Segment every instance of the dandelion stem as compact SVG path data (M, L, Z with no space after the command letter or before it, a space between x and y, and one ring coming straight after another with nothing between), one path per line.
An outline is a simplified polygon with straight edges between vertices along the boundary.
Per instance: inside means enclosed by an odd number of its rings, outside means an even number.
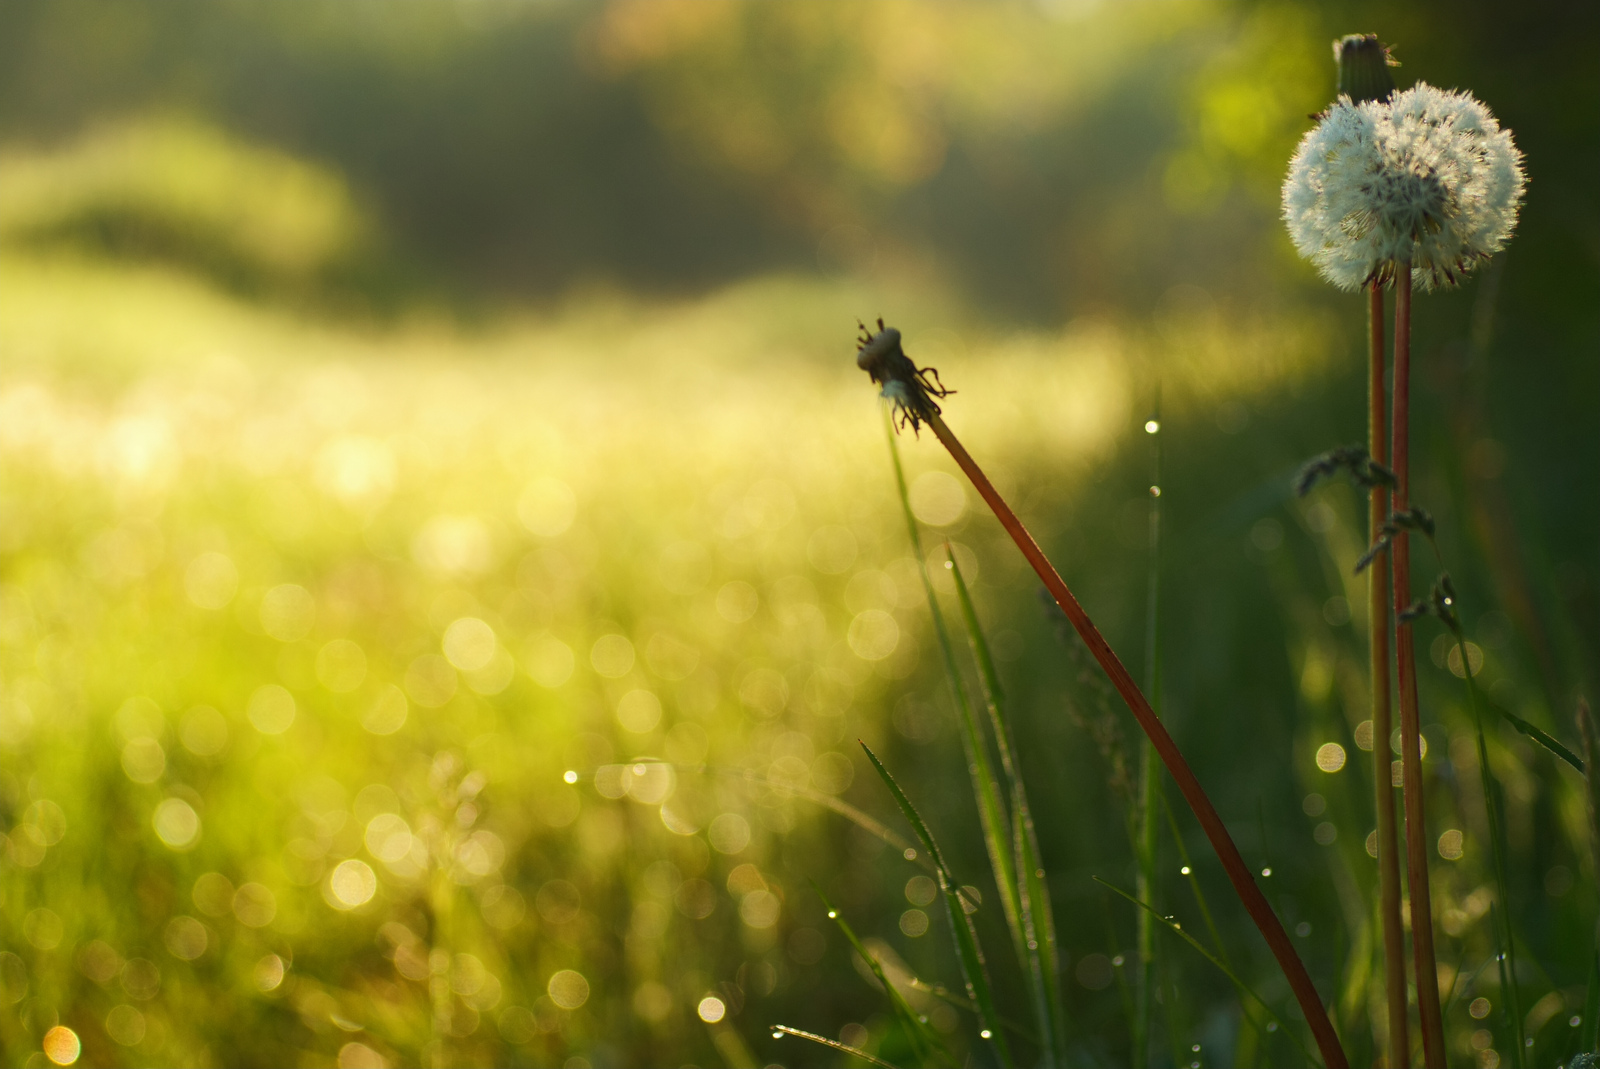
M1372 691L1373 751L1379 868L1379 906L1385 961L1385 983L1390 1066L1405 1065L1410 1051L1403 928L1401 923L1398 845L1389 740L1393 732L1390 685L1389 576L1387 555L1378 555L1369 571L1370 670ZM1386 437L1383 287L1373 284L1368 290L1369 400L1368 452L1372 461L1384 465L1388 461ZM1377 542L1390 511L1390 488L1375 480L1369 492L1369 545Z
M1024 526L937 412L924 418L988 504L1068 618L1140 724L1199 821L1244 906L1253 919L1286 976L1329 1069L1348 1069L1348 1059L1313 983L1281 923L1272 910L1216 810L1171 737L1126 669Z
M1410 602L1409 530L1399 529L1392 546L1396 652L1400 698L1401 755L1415 982L1425 1062L1429 1069L1445 1069L1446 1057L1437 977L1427 853L1427 840L1420 746L1420 722L1412 623L1399 618ZM1396 290L1392 449L1396 482L1392 504L1397 513L1409 509L1409 390L1412 284L1410 263L1400 263L1396 269ZM1375 748L1388 740L1375 739Z

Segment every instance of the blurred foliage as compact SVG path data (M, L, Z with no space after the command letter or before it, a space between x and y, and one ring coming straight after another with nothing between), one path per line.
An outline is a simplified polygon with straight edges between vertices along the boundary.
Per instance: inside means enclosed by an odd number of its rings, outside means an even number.
M1369 28L1398 43L1402 77L1473 88L1514 129L1534 176L1524 224L1508 255L1461 292L1418 302L1417 499L1434 512L1488 692L1559 736L1600 652L1593 470L1598 223L1588 155L1600 125L1591 11L1557 5L1041 4L464 3L7 5L0 12L0 1035L8 1062L39 1065L48 1028L71 1026L90 1064L835 1063L765 1027L778 1020L902 1058L904 1038L808 887L823 884L897 984L955 981L954 955L926 914L925 873L816 799L837 798L887 821L894 809L853 748L870 742L933 822L957 872L994 902L912 567L869 389L846 361L854 319L883 312L954 387L949 418L1034 527L1130 667L1141 649L1148 462L1141 426L1159 382L1167 447L1166 716L1300 943L1358 1061L1370 1054L1370 765L1365 761L1360 502L1341 485L1292 502L1287 483L1301 459L1360 436L1359 308L1315 283L1276 222L1283 161L1332 86L1331 37ZM1088 879L1132 871L1108 767L1067 706L1115 738L1036 605L1031 580L930 441L905 443L918 513L955 544L1002 662L1062 927L1073 1052L1087 1064L1119 1064L1127 1049L1115 960L1133 919ZM1518 736L1490 739L1513 836L1513 893L1537 1061L1571 1051L1596 906L1576 784ZM1468 722L1447 647L1422 634L1442 954L1457 981L1449 1032L1462 1061L1505 1041L1490 968L1486 850ZM1254 1042L1218 977L1174 939L1163 947L1161 1051L1223 1065ZM1275 1006L1287 995L1186 818L1179 819L1234 961ZM1000 993L1022 1005L1000 918L978 911ZM958 1052L979 1049L967 1015L907 985ZM1200 930L1170 852L1160 905ZM1259 1059L1294 1057L1280 1036Z

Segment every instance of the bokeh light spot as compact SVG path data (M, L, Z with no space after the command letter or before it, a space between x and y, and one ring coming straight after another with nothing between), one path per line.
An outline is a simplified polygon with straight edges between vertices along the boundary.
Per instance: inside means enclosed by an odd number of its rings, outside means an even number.
M377 889L377 878L370 866L358 859L347 859L335 867L329 877L330 904L337 909L350 910L364 905L372 899Z
M67 1066L76 1063L81 1053L81 1043L77 1034L72 1029L58 1025L49 1029L43 1037L42 1048L45 1054L54 1065Z
M573 1010L587 1003L590 993L589 981L580 973L574 970L562 969L553 974L547 984L547 992L552 1001L562 1009Z
M751 829L744 817L735 813L723 813L714 819L708 827L708 837L711 844L718 852L729 855L741 853L749 844L751 839Z
M317 655L314 669L318 679L326 689L337 694L350 693L360 687L367 675L367 659L364 651L360 645L350 639L335 639L322 646Z
M451 623L443 636L442 646L444 654L453 666L460 670L469 672L480 670L490 663L498 649L498 643L494 630L484 620L466 616Z
M232 905L234 915L239 922L247 927L262 928L270 924L276 915L276 897L270 889L260 883L248 882L239 887L235 892Z
M593 645L590 658L592 667L600 675L609 678L620 678L632 670L636 657L633 644L623 635L614 633L601 636Z
M1347 757L1346 752L1343 746L1334 742L1328 742L1319 747L1315 756L1316 765L1322 772L1331 773L1339 771L1345 766Z
M714 1024L722 1021L726 1014L726 1006L722 1000L714 996L706 996L697 1005L697 1014L702 1021Z
M928 471L917 477L910 486L909 495L913 512L920 521L931 526L939 527L952 525L962 518L966 510L965 490L961 482L948 473L940 471Z
M383 736L394 734L405 724L409 711L409 703L404 692L398 687L391 684L384 686L362 714L362 727L372 734Z
M201 819L189 803L180 798L166 798L156 806L152 819L152 825L158 837L165 845L174 850L183 851L192 848L199 840L201 828Z
M919 938L927 933L930 923L927 913L918 908L912 908L904 911L899 919L899 928L907 936L913 938Z
M308 590L296 584L283 584L268 590L260 605L259 618L262 628L270 636L285 643L297 641L309 633L316 617L316 602Z
M105 1025L108 1036L119 1045L128 1046L137 1046L144 1038L147 1031L147 1025L144 1015L131 1005L119 1004L111 1009L107 1015Z
M295 698L286 688L276 684L267 684L260 687L252 694L247 707L247 715L253 726L262 734L272 736L280 735L287 731L295 720L297 709Z
M184 747L196 756L209 757L217 755L226 746L229 734L227 721L219 711L209 705L199 705L190 709L182 718L179 729L179 737Z
M209 943L209 936L205 926L193 917L185 916L178 916L169 921L164 933L164 942L169 952L176 958L186 961L196 960L203 955Z
M897 623L892 615L881 610L870 609L856 615L850 624L847 637L850 648L859 657L867 661L881 661L890 656L899 645L900 631Z
M569 680L575 667L575 656L570 646L550 635L539 635L530 640L525 649L523 661L524 669L535 682L547 689L558 688Z
M719 590L716 599L716 610L723 619L731 623L743 623L754 616L759 606L759 593L749 584L740 580L734 580L724 584Z

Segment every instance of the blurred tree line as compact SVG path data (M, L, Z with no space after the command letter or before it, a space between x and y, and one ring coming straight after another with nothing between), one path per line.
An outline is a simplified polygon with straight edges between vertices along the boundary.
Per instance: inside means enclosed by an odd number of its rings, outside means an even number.
M1397 9L1369 3L1106 4L1083 0L998 5L666 3L630 0L605 5L464 0L435 4L29 3L0 10L0 137L12 145L57 143L108 119L187 115L328 165L346 176L379 223L388 270L365 281L424 280L455 292L537 300L590 284L681 295L762 271L891 272L963 295L983 320L1052 323L1101 308L1150 309L1176 284L1201 282L1214 297L1242 303L1310 278L1278 231L1276 190L1293 143L1332 91L1331 38L1372 29L1397 45L1401 79L1472 88L1513 129L1530 160L1532 190L1509 284L1543 328L1593 339L1600 222L1592 181L1600 124L1594 7L1555 0L1424 3Z

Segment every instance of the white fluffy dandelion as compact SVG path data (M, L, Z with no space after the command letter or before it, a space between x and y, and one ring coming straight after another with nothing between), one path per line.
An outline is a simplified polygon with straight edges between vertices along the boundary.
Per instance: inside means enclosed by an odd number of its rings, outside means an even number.
M1343 96L1300 143L1283 188L1283 211L1294 245L1329 281L1346 290L1392 281L1396 265L1411 263L1413 284L1425 289L1456 284L1461 276L1503 247L1514 229L1525 183L1521 154L1487 108L1466 92L1443 91L1421 83L1386 100L1355 104Z

